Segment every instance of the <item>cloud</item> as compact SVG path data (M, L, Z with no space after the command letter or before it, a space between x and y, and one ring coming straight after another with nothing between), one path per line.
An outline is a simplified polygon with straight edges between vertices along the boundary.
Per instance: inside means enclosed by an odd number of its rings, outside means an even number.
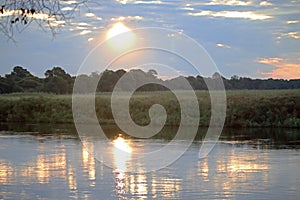
M104 20L102 18L97 16L95 13L88 12L84 14L86 15L85 16L88 18L99 20Z
M215 45L218 47L225 48L231 48L231 46L224 44L219 43Z
M131 20L138 21L145 19L144 18L140 16L122 16L115 18L111 18L111 21L123 21L128 20L133 21Z
M300 60L293 61L290 59L281 58L277 57L273 57L275 58L261 58L256 60L256 62L273 66L274 68L272 71L268 72L260 72L261 74L266 75L266 76L271 78L288 79L299 79L300 77Z
M80 22L76 24L79 26L89 26L91 25L85 22Z
M285 22L288 24L296 24L300 22L297 20L290 20Z
M236 18L252 20L266 20L272 18L272 16L261 14L257 14L251 11L221 11L217 12L206 10L204 10L197 13L188 13L189 16L206 16L217 17L232 18Z
M252 1L248 1L234 0L212 0L211 2L204 4L207 5L220 5L235 6L248 6L252 5Z
M69 11L74 10L74 8L72 7L65 6L67 7L64 7L60 10L65 11Z
M295 39L300 39L300 37L299 32L291 32L287 33L281 35L284 37L287 37Z
M147 0L149 1L145 0L118 0L116 1L122 4L163 4L164 2L157 0L152 1L150 0L151 1Z
M60 2L62 4L68 4L69 5L79 3L78 1L74 0L68 0Z
M276 64L276 65L280 63L285 59L282 58L274 57L272 58L260 58L256 60L256 61L260 63L273 65Z
M163 4L163 2L158 0L154 1L136 1L133 3L138 4Z
M188 3L186 5L187 7L194 6L206 5L207 6L262 6L264 7L273 5L271 2L267 1L262 1L258 2L253 0L212 0L208 2L206 2L200 1Z
M266 1L262 1L262 3L261 1L259 5L262 6L269 6L274 5L270 2Z
M60 27L66 24L66 21L62 20L53 20L55 21L50 21L49 25L53 27Z
M91 26L92 25L85 22L73 22L72 24L71 22L72 28L68 29L71 31L78 30L82 30L80 31L85 30L86 30L90 28Z
M81 35L85 35L91 33L93 31L88 30L84 30L79 33Z
M85 16L88 17L95 17L95 14L93 13L85 13Z
M31 14L33 13L27 13L26 15L28 18L40 20L47 20L51 21L55 20L54 18L50 17L47 13L39 12L34 12L36 13ZM4 9L3 12L0 13L0 20L2 16L3 17L4 17L16 15L17 16L22 15L23 12L20 10L16 10Z
M187 6L183 7L182 6L181 10L186 10L193 11L194 9L194 8Z

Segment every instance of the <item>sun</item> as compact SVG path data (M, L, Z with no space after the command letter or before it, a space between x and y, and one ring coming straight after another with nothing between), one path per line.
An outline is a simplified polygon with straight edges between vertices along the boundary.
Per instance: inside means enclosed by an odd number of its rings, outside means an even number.
M115 24L107 31L106 38L106 39L110 39L120 34L131 31L132 30L123 24L124 23L119 22Z
M112 48L117 49L127 49L133 46L135 41L135 35L132 30L121 22L119 22L117 23L112 25L110 29L107 31L106 35L106 39L108 43Z

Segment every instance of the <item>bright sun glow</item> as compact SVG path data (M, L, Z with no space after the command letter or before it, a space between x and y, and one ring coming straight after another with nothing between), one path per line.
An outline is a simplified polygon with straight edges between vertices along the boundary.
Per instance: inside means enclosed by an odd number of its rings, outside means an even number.
M113 141L114 145L114 147L120 150L125 152L130 153L132 152L132 150L130 146L125 139L120 136L118 138Z
M131 31L129 28L122 23L120 22L119 22L115 24L108 30L106 37L106 39L109 39L114 37L118 35L126 32Z
M122 23L120 22L119 22L115 24L107 31L106 35L106 39L107 39L110 46L116 49L120 49L129 48L134 44L135 39L135 35L132 31L132 30Z
M129 142L126 140L120 135L119 136L119 137L114 140L113 141L113 152L112 150L113 156L115 169L118 171L126 171L127 167L128 167L127 165L131 158L132 149Z

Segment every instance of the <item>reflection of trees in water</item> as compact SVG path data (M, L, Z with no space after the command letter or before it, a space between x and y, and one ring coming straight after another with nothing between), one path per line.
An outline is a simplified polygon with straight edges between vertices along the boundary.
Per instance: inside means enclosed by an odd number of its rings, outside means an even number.
M218 144L215 149L207 158L199 160L190 156L197 156L200 144L194 144L188 154L169 167L150 173L125 173L104 168L103 163L97 162L92 154L90 153L76 141L48 139L41 141L33 137L22 137L22 142L20 146L7 146L5 151L9 152L15 149L24 151L23 155L28 154L30 159L24 162L18 157L1 157L0 162L0 195L15 195L6 193L5 188L16 186L16 192L20 187L26 186L24 191L25 195L33 195L33 191L40 192L39 188L45 187L49 193L39 195L50 196L55 199L56 195L73 195L79 198L89 197L93 199L100 198L104 195L116 196L120 199L137 199L141 198L166 199L187 199L195 195L199 196L203 195L206 199L225 197L234 199L246 194L255 194L259 192L269 192L270 186L288 188L281 182L285 174L279 174L285 170L290 172L288 179L295 177L291 182L296 181L298 177L286 162L295 159L290 163L297 168L298 156L297 151L278 150L274 151L254 149L250 147L242 148L227 144ZM59 189L60 193L53 195L51 189ZM9 143L1 141L1 152L4 145ZM22 144L29 143L24 150Z
M0 183L8 184L14 182L15 179L23 184L33 183L36 182L40 184L46 184L50 182L54 178L64 178L67 176L67 172L70 170L67 166L66 150L64 146L57 146L58 150L55 150L49 154L45 154L45 151L48 151L44 145L39 145L37 151L39 152L33 160L31 160L27 163L25 163L21 166L15 166L6 160L1 160L0 169Z
M233 128L224 129L220 140L225 140L228 144L228 141L233 141L236 146L243 145L249 145L258 148L276 148L274 149L281 148L299 148L300 144L300 133L298 129L276 128L239 128L241 129Z
M217 192L221 195L229 195L238 190L242 184L247 184L259 181L266 184L269 182L269 173L270 165L269 154L263 154L259 151L252 149L250 154L248 150L243 150L238 148L226 149L222 148L208 158L195 162L187 162L181 167L172 167L149 173L126 173L119 171L114 171L115 187L113 192L121 199L136 198L177 199L182 197L181 191L195 191L206 193L209 189L213 193ZM18 183L27 184L39 183L45 185L57 180L66 182L66 188L65 189L79 194L83 183L90 183L89 188L102 185L104 176L103 169L96 167L95 158L84 148L78 151L81 160L76 160L78 155L71 159L70 155L75 153L70 151L63 145L56 145L56 149L50 150L48 145L41 143L37 149L37 154L28 164L15 166L7 160L0 160L0 184L12 184L17 181ZM82 172L79 170L81 165L82 162ZM110 173L110 169L105 172ZM104 178L104 182L108 181Z

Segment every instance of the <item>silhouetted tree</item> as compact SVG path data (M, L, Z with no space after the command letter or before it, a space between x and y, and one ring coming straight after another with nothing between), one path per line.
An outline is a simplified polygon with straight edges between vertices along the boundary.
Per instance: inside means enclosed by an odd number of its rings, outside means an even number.
M20 78L33 77L33 76L28 70L23 68L24 67L19 66L15 66L13 69L13 70L11 74L13 76Z
M5 74L5 78L1 78L0 83L0 89L1 93L21 92L30 91L38 91L41 89L42 83L41 79L32 75L28 70L20 66L15 66L10 74Z
M213 86L213 89L219 89L215 79L222 78L226 90L227 89L246 89L250 90L255 89L300 89L300 79L289 80L277 79L253 79L245 77L232 76L231 79L226 79L218 73L214 73L212 77L192 76L185 77L181 76L165 81L158 78L156 70L149 70L147 73L139 69L135 69L128 72L122 69L114 71L112 70L106 70L102 73L94 72L89 75L79 75L77 78L81 80L82 85L77 92L84 93L88 93L92 92L93 85L97 84L96 92L109 92L113 91L117 83L123 75L127 74L127 81L119 86L121 90L126 91L133 89L137 89L139 91L155 91L168 90L163 86L159 84L164 83L171 89L184 90L191 89L183 84L182 79L186 79L194 90L207 90L207 83ZM10 74L7 74L3 77L0 76L0 93L25 92L37 92L41 91L59 94L63 94L72 93L75 77L73 77L60 67L54 67L50 70L46 70L44 79L34 76L26 69L20 66L15 66ZM139 88L135 87L141 83L150 82L148 81L156 83L154 84L147 84Z
M60 94L71 93L73 88L74 79L72 78L70 74L66 73L62 68L58 67L54 67L50 70L47 70L45 73L45 78L43 91L53 93Z

